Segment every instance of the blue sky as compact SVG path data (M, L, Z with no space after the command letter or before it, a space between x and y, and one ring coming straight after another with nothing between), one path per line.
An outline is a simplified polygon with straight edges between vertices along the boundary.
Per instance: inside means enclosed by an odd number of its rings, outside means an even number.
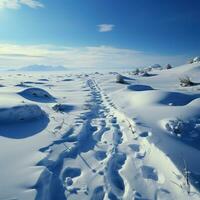
M200 4L199 0L164 0L0 0L0 66L22 66L32 64L40 64L61 65L73 67L125 67L149 65L156 63L166 64L171 63L175 65L183 63L189 58L200 54L200 11Z

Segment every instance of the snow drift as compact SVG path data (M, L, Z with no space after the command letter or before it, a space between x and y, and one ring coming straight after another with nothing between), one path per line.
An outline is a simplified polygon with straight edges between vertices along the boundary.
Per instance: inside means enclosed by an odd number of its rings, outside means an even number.
M37 105L31 104L20 104L22 105L18 105L10 107L0 107L0 123L10 123L22 121L29 121L35 119L37 119L45 115L44 111Z
M45 90L40 88L29 88L24 90L18 93L20 94L20 95L27 99L32 101L45 102L54 102L55 100L55 98Z

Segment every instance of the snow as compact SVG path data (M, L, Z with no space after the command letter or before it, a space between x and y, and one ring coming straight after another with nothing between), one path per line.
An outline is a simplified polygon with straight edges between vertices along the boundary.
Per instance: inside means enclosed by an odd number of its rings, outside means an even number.
M121 72L124 82L120 84L115 81L119 74L114 72L106 73L51 73L5 72L0 75L0 84L5 86L0 88L0 195L0 199L40 200L89 199L150 199L170 200L180 199L185 200L189 199L194 200L199 199L200 182L200 114L200 87L198 83L200 72L200 64L198 62L173 68L169 70L165 69L161 70L154 66L148 76L135 75L131 72ZM196 84L190 87L180 87L179 78L188 75Z
M12 123L22 121L26 121L35 119L39 118L44 114L40 107L37 105L25 104L21 104L23 105L17 105L10 107L5 107L1 106L0 109L0 123Z
M54 101L54 97L51 95L46 91L42 89L38 88L29 88L24 90L18 93L25 98L30 100L33 101L45 102L49 102Z

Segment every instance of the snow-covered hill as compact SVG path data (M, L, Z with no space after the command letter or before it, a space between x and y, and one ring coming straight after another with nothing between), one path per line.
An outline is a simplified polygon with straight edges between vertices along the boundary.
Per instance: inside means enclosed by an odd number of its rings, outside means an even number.
M17 70L22 71L65 71L68 69L62 66L54 66L38 65L29 65L31 66L26 66L19 69Z

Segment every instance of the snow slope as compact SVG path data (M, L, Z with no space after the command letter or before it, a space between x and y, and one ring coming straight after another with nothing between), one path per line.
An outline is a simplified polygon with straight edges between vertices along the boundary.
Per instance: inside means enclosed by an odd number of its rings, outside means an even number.
M107 199L144 200L177 200L200 199L199 191L200 187L200 145L200 88L198 84L200 72L200 66L198 62L167 70L162 70L155 68L149 72L150 76L141 76L128 72L123 72L124 84L116 83L116 73L67 74L57 73L53 74L25 73L10 72L0 75L0 84L5 87L0 87L0 194L0 199L41 200L89 199L96 200ZM190 76L197 85L190 87L180 87L179 78L186 75Z

